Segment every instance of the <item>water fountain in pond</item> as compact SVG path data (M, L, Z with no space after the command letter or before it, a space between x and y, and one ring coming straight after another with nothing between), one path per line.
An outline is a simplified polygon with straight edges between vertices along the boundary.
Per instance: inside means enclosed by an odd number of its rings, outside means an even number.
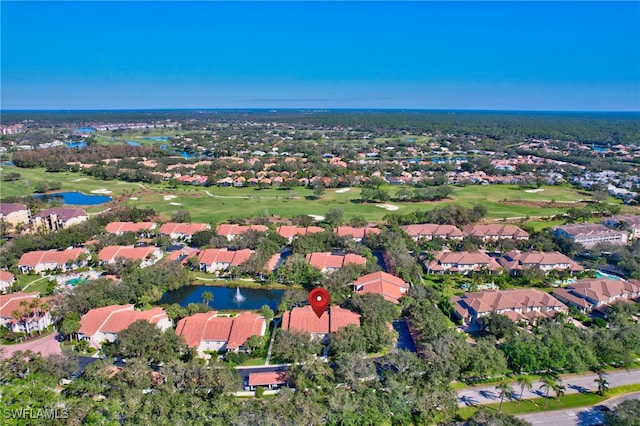
M237 303L240 303L247 299L246 298L246 297L241 294L239 287L237 287L236 292L236 293L233 297L233 301Z

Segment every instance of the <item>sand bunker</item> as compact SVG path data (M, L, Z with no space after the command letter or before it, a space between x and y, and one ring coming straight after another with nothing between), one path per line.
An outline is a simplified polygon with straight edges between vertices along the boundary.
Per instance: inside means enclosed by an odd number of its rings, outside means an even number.
M107 188L101 188L103 189L99 189L91 191L91 193L96 194L112 194L112 191L105 189Z
M133 201L138 200L138 197L131 197L128 199L133 200L135 200Z
M394 205L386 204L376 204L377 207L383 208L389 211L395 211L399 209L399 207Z
M349 192L351 188L341 188L343 189L339 189L334 192L336 193L340 193L338 194Z
M80 178L72 180L72 182L76 182L85 181L89 179L87 178Z
M308 216L312 218L317 221L321 221L325 219L325 217L320 215L313 215L309 214Z
M168 204L176 206L180 206L182 205L181 203L171 202Z
M163 198L165 201L169 201L176 198L178 197L174 195L164 195Z
M542 192L545 190L542 188L539 188L535 189L526 190L523 192L529 193L533 193Z

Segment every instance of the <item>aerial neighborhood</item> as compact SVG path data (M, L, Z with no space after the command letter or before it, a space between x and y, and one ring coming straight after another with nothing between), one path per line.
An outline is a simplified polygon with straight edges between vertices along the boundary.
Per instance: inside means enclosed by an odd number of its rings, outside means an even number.
M326 376L333 387L357 392L374 380L386 389L398 379L410 389L428 369L442 385L432 387L444 405L455 412L456 396L449 384L538 372L578 373L604 366L630 366L640 354L640 230L638 141L602 141L594 151L591 132L576 133L572 139L539 138L483 133L482 127L464 132L446 116L407 122L400 129L368 117L367 125L351 126L338 114L309 121L295 114L242 116L231 114L203 119L186 114L143 122L106 122L90 116L59 121L22 121L3 131L1 150L12 160L1 163L0 338L9 348L59 334L52 351L60 356L88 357L92 366L124 379L132 367L149 372L144 394L160 393L179 368L203 369L225 395L256 396L308 389L305 377ZM64 377L67 391L95 398L111 398L99 390L75 390L88 376L76 371ZM328 290L332 303L318 316L307 299L308 292L318 287ZM433 422L453 420L449 414L416 405L412 414ZM55 129L44 134L39 126Z

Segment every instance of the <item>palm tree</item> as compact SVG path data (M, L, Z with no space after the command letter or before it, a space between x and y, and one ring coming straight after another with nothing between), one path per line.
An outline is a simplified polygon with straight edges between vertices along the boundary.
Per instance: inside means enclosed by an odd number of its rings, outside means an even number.
M560 378L556 375L550 374L546 374L541 378L542 384L539 389L545 389L545 402L543 408L546 408L549 393L553 390L555 394L557 399L564 395L566 387L561 384Z
M500 401L499 412L500 413L502 412L502 408L503 402L505 398L511 399L513 397L514 391L510 384L510 383L507 379L503 379L496 387L496 390L499 390Z
M607 391L609 387L609 383L605 376L606 376L606 373L601 370L597 370L598 378L594 379L594 381L598 386L598 393L600 396L604 396L604 393Z
M22 309L22 320L25 330L25 332L30 334L33 337L31 330L29 330L29 325L30 303L25 300L21 300L23 301L20 301L19 305Z
M533 386L533 380L531 376L524 374L526 375L521 375L517 377L516 381L521 387L521 393L518 402L518 404L520 404L522 399L525 388L528 390L532 390Z
M209 306L209 303L213 301L214 299L213 293L209 291L206 291L201 294L202 302Z

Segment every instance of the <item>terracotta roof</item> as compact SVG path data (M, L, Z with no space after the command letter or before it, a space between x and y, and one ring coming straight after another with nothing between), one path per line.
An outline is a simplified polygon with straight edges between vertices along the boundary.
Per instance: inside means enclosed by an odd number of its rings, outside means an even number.
M435 271L448 270L457 272L459 265L476 265L485 266L491 271L500 269L500 266L495 259L482 252L476 251L478 252L436 252L434 255L434 260L427 265L428 269ZM454 267L444 268L444 264L450 264Z
M255 251L248 249L236 250L234 251L223 248L221 249L207 249L200 251L198 255L199 263L207 265L211 265L214 263L226 263L232 266L236 266L240 265L248 260Z
M99 331L102 325L111 315L122 311L133 310L134 304L129 304L127 305L113 305L89 310L81 319L81 325L78 332L87 336L92 336Z
M506 268L511 270L518 269L522 269L526 267L543 266L567 265L567 268L575 272L582 271L584 268L563 254L556 251L552 252L527 252L513 251L507 253L502 257L498 259L499 263Z
M186 263L189 257L197 255L198 249L186 246L179 250L173 251L163 258L163 260L170 261L174 261L181 260L182 263Z
M99 260L110 264L118 258L123 258L129 260L143 260L154 254L158 249L153 246L144 247L122 246L106 246L98 254Z
M248 386L257 386L280 385L286 383L286 374L283 372L261 372L257 373L250 373L248 377Z
M333 254L329 252L316 252L314 253L307 254L306 261L316 268L321 270L326 268L331 269L339 269L350 263L357 265L366 265L366 258L355 254L347 254L343 255L337 254Z
M357 228L349 226L339 226L332 231L341 237L349 237L359 239L364 239L370 234L377 235L382 231L378 228L368 227Z
M394 303L398 303L400 298L405 294L402 292L409 288L409 285L401 279L388 273L380 271L362 276L353 283L356 292L361 293L376 293L382 295L385 299Z
M57 250L35 251L27 252L22 255L19 261L18 265L34 268L39 264L46 263L54 263L58 265L64 265L69 262L73 262L77 260L80 255L84 253L88 253L88 250L81 248L73 248L59 251Z
M3 216L7 216L13 213L26 210L28 211L28 209L26 205L19 203L0 203L0 215Z
M257 314L245 311L234 317L232 327L229 335L227 347L230 349L234 349L240 347L246 342L248 338L254 335L262 335L262 331L266 324L265 318Z
M210 229L210 225L201 223L195 223L191 224L185 223L164 223L160 228L158 233L167 235L174 234L181 234L191 236L197 232L204 231Z
M577 296L571 293L569 289L561 288L554 289L553 295L560 299L565 300L570 303L574 304L583 308L587 308L592 305L585 298Z
M40 212L33 216L35 218L45 218L52 215L56 216L61 220L65 222L71 219L81 217L86 217L87 215L85 211L81 209L73 208L69 208L56 207L47 209Z
M285 225L277 227L276 232L281 236L288 239L294 237L298 235L304 235L317 233L324 232L324 229L316 226L302 227Z
M628 297L632 294L640 292L640 286L632 282L608 279L585 279L569 285L569 291L573 294L579 297L588 298L602 302L608 302L610 298L622 297L626 294Z
M267 262L265 266L264 270L268 272L273 271L275 270L282 257L282 253L275 253Z
M452 225L424 224L413 224L411 225L406 225L400 226L408 235L414 238L427 237L425 236L447 238L459 238L464 236L460 229Z
M7 271L1 270L0 271L0 281L4 281L9 282L13 281L15 278L14 274L11 273Z
M294 330L309 333L326 334L328 331L328 316L325 312L319 319L309 304L303 307L295 307L291 310L284 313L282 319L282 328L289 330ZM352 324L360 326L360 315L356 313L338 306L333 306L331 309L331 332L335 332L341 328L345 327Z
M533 289L508 289L510 290L489 291L471 292L459 297L452 298L452 304L459 304L463 310L473 309L477 314L481 314L504 310L522 310L522 313L526 313L532 308L539 307L543 314L552 308L566 308L565 305L547 293Z
M476 225L463 227L464 234L481 237L514 238L529 238L529 233L514 225L488 224L490 225Z
M574 238L578 238L596 235L611 234L621 234L622 231L615 230L607 227L601 224L594 224L586 223L584 224L573 224L556 226L553 230L561 230L565 232L569 235Z
M176 329L176 334L181 335L185 338L186 343L192 348L196 348L200 345L202 341L214 341L227 342L228 349L234 349L243 345L250 336L255 335L262 335L263 328L266 327L265 318L245 310L235 317L217 316L217 312L200 313L184 318L178 322Z
M216 232L218 235L227 236L225 237L240 235L252 230L259 232L263 232L267 231L267 227L263 225L247 225L225 224L221 224L216 228Z
M134 305L130 304L128 305L113 305L101 308L93 309L86 313L81 319L81 326L78 332L87 336L93 336L96 332L100 331L104 333L117 333L127 328L133 323L139 320L145 320L155 325L160 321L168 318L166 313L162 308L157 307L144 311L138 311L133 309Z
M105 229L107 233L112 233L116 234L130 232L138 233L144 231L149 231L155 228L156 224L152 222L112 222L107 224Z
M12 318L12 312L15 310L22 312L22 308L19 303L24 300L30 303L34 299L41 297L38 292L34 292L28 293L19 292L17 293L12 293L4 295L0 295L0 318Z

